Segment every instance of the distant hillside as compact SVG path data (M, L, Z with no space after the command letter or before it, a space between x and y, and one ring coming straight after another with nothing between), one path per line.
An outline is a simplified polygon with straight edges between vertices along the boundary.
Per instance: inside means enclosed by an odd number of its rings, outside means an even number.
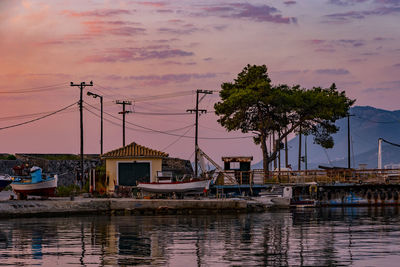
M351 156L352 166L357 168L359 164L367 164L367 168L377 168L377 162L378 139L383 138L394 143L400 144L400 110L394 111L389 111L366 106L357 106L350 109L350 114L355 116L350 116L351 140ZM339 132L333 136L335 144L334 148L325 150L320 146L313 144L313 136L307 137L307 143L308 169L317 168L318 165L347 167L347 118L336 121L340 129ZM382 147L383 153L383 165L387 164L400 163L400 148L394 147L384 143ZM298 156L298 138L297 136L288 142L289 152L289 162L294 170L298 168L297 158ZM262 161L254 165L253 168L262 168ZM304 138L302 138L302 150L304 156ZM282 159L284 159L284 153L282 153ZM304 169L304 162L301 167Z

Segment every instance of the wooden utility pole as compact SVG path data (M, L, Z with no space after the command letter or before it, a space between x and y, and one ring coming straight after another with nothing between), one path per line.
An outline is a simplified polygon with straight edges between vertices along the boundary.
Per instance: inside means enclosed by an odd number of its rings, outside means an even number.
M116 104L121 104L123 106L123 110L120 112L118 113L123 115L123 138L122 136L123 143L123 147L125 147L125 114L130 113L130 111L126 111L125 108L126 105L132 105L132 102L130 101L124 101L118 100L117 99Z
M199 102L199 94L212 94L212 91L208 90L202 90L198 89L197 91L196 89L196 108L194 109L188 109L187 112L193 113L194 111L196 115L195 124L195 176L197 179L198 175L198 124L199 112L202 113L207 113L207 110L201 109L198 108Z
M84 83L86 82L82 82L79 84L75 84L72 82L71 81L70 86L76 86L80 88L80 99L79 103L80 117L80 152L81 160L80 164L81 178L82 183L83 183L84 175L84 163L83 165L84 159L84 152L83 145L84 147L83 134L83 88L85 88L87 86L93 86L93 82L91 80L89 84Z

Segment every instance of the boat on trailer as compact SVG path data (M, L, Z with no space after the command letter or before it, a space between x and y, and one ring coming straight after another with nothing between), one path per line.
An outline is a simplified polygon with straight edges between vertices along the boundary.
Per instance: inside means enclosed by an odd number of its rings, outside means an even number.
M57 187L57 182L58 178L56 174L53 177L42 175L42 168L34 166L30 170L30 176L15 176L11 186L13 190L17 195L19 199L25 199L29 195L46 197L51 197L55 195L55 191Z
M201 180L181 181L171 182L173 181L164 182L166 181L160 182L156 182L144 183L142 182L137 185L137 189L138 188L145 192L152 193L200 193L205 191L203 190L208 190L211 180Z

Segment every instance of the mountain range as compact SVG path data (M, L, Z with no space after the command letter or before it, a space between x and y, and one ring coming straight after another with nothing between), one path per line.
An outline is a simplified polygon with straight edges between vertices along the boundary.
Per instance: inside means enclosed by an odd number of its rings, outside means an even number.
M350 151L351 168L357 168L362 164L366 164L366 168L370 169L377 168L378 146L378 139L381 138L396 144L400 144L400 110L390 111L367 106L356 106L350 109ZM305 156L305 138L307 138L307 169L316 169L319 165L341 167L348 167L348 122L347 117L336 121L336 125L340 128L338 132L332 135L334 142L334 147L331 149L324 149L320 146L313 143L313 136L302 137L302 156ZM400 148L383 142L382 145L382 159L383 165L394 164L400 163ZM298 160L299 140L298 135L288 142L288 160L294 170L298 170ZM251 167L254 169L262 169L262 160ZM284 150L282 150L281 161L281 167L284 167ZM301 169L305 169L305 165L303 161Z

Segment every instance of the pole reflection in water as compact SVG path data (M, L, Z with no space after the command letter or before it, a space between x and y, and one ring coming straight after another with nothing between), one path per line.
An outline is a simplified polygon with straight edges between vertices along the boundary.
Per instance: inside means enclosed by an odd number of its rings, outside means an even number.
M79 266L128 266L132 265L151 266L293 266L339 265L348 266L396 266L400 258L400 216L398 207L374 208L336 208L275 211L240 215L178 216L104 216L52 218L6 219L0 220L0 265Z

